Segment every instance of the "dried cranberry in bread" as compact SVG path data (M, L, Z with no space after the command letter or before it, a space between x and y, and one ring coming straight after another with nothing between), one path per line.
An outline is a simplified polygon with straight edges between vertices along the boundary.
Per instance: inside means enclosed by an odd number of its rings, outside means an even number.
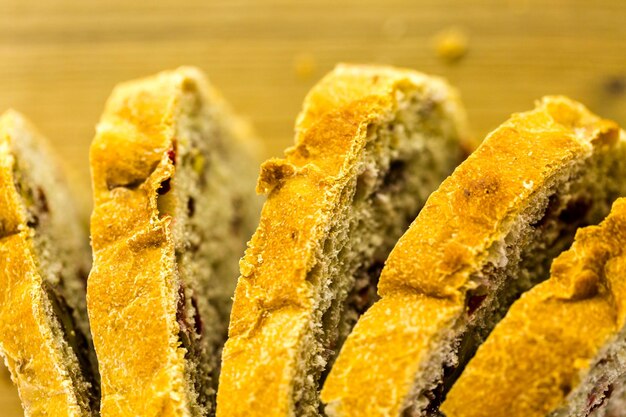
M257 190L268 195L258 228L240 265L241 275L237 286L230 325L230 338L225 345L218 395L217 416L222 417L316 416L319 412L318 387L337 350L357 318L375 299L375 283L389 251L419 210L428 196L463 158L459 142L465 135L464 114L455 92L443 80L408 70L374 66L340 65L315 86L305 100L303 109L296 123L296 145L288 150L284 159L272 159L263 164Z
M254 187L257 163L251 153L255 147L251 135L197 68L181 68L117 86L108 101L90 152L95 205L91 223L94 264L88 283L88 309L102 376L102 416L205 416L213 413L218 354L226 334L232 294L236 283L238 261L258 219L257 204Z
M98 369L89 331L85 299L86 276L89 270L90 254L87 234L80 223L76 202L70 192L60 166L45 138L20 113L8 111L0 117L0 350L18 390L26 416L81 417L98 415L99 388Z
M564 97L546 97L531 111L515 115L489 135L478 148L429 198L424 208L389 256L379 282L378 291L382 298L363 315L348 338L325 384L322 394L327 414L334 417L421 416L435 411L466 362L515 298L534 284L547 278L552 259L571 244L577 226L597 223L608 213L612 202L626 191L626 139L614 122L598 118L580 104Z

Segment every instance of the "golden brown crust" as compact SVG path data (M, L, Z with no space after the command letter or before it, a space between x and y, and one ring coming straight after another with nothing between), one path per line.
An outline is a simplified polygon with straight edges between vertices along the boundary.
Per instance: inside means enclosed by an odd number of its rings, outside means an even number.
M516 115L489 135L478 149L431 195L421 213L390 254L379 283L379 292L383 299L374 305L360 320L345 344L324 386L321 399L328 404L333 416L398 416L409 399L415 376L431 345L442 338L448 327L446 323L465 311L464 301L465 293L473 284L468 279L488 255L487 248L502 238L506 223L516 218L527 200L542 187L555 172L590 153L593 147L616 142L620 130L613 122L602 120L591 114L581 105L563 97L548 97L543 99L533 111ZM409 294L420 294L427 299L447 299L451 304L445 309L422 313L435 317L445 316L440 327L414 325L414 317L398 314L405 309L419 311L423 307L406 305ZM369 378L359 378L367 371Z
M435 90L444 104L448 117L461 118L456 96L443 81L411 71L383 67L347 66L338 67L321 81L309 94L296 124L296 146L287 150L285 159L272 159L263 164L257 190L269 194L259 225L240 264L241 276L236 290L229 331L230 338L225 345L218 395L217 415L221 417L250 416L287 416L292 414L294 381L298 357L305 334L311 325L313 286L307 280L307 274L312 268L316 251L322 241L343 188L351 176L366 139L368 125L388 120L395 106L395 94L405 86ZM464 121L458 120L457 126L462 126Z
M175 274L174 247L169 216L160 217L157 207L157 191L162 182L173 175L174 166L167 152L173 149L180 101L185 92L204 88L202 75L194 68L182 68L117 86L106 106L90 151L95 205L91 223L94 264L88 283L88 308L102 380L102 416L188 416L185 386L184 358L185 350L179 346L179 326L176 321L178 282Z
M22 128L27 134L40 138L40 134L18 113L10 111L0 116L0 351L11 373L12 379L18 388L26 416L85 416L84 411L79 406L63 355L53 328L59 325L52 321L48 299L45 290L33 241L34 232L27 224L26 208L14 184L15 179L13 173L15 158L11 148L11 142L20 139L12 135L19 135Z
M11 145L11 132L14 119L20 117L15 111L10 111L3 114L0 119L0 186L0 238L17 233L26 226L26 210L14 185L14 176L13 171L15 160Z
M553 263L551 278L531 290L515 303L478 351L448 395L441 409L449 417L506 415L512 417L534 417L545 416L562 404L566 395L577 385L602 347L619 333L626 321L626 257L624 251L626 244L626 199L619 199L614 205L610 214L600 225L579 229L571 249L561 254Z
M498 239L503 231L502 224L515 217L527 199L544 185L554 172L591 151L590 146L598 146L602 143L615 143L620 130L614 122L597 118L579 104L564 98L549 97L544 99L534 111L515 115L507 122L491 133L485 141L429 199L418 219L397 244L387 262L379 284L380 296L391 295L408 287L416 291L438 297L462 297L469 275L481 261L476 255L487 256L485 249Z

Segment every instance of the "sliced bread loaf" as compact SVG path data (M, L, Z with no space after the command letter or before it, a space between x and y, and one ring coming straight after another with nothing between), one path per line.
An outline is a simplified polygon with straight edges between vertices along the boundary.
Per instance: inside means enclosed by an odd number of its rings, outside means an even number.
M615 123L598 118L580 104L563 97L545 97L532 111L517 114L489 135L472 155L430 197L421 213L392 251L383 270L378 289L382 299L364 314L347 340L326 382L322 395L328 415L350 417L369 416L424 416L436 412L447 391L476 349L519 294L547 277L552 259L571 244L577 226L597 223L608 213L611 203L620 195L626 194L626 139Z

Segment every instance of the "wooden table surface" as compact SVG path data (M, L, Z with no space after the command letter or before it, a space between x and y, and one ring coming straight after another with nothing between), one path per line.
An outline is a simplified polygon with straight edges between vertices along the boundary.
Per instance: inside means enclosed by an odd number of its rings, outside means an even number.
M267 145L264 156L279 155L292 140L293 120L309 87L340 61L395 64L445 76L461 90L476 137L482 137L513 112L531 108L533 101L545 94L566 94L587 104L593 111L626 125L626 0L416 0L270 0L159 0L145 1L123 0L0 0L0 111L12 106L28 115L53 142L70 170L76 187L88 191L88 146L104 102L115 83L188 63L202 67L239 113L248 116ZM436 40L452 29L468 42L466 55L453 64L436 54ZM5 375L0 371L0 417L21 416L17 398Z

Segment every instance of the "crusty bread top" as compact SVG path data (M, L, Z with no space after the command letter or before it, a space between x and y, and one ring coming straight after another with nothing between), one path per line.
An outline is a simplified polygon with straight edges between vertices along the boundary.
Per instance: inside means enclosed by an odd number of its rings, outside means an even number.
M304 335L320 323L311 323L314 286L307 279L337 206L342 189L355 174L356 167L365 145L369 125L377 126L392 119L397 103L397 95L406 90L422 90L426 96L441 104L447 118L454 120L461 136L465 135L464 115L455 92L442 80L412 71L373 66L339 65L313 88L306 98L296 125L295 146L288 149L284 159L271 159L262 165L257 191L268 194L259 225L240 264L241 275L236 290L229 331L230 338L225 345L218 395L217 415L221 417L248 416L288 416L293 408L294 382Z
M562 404L565 397L579 382L604 344L611 341L623 328L626 321L626 200L622 198L616 201L610 214L599 226L593 226L578 230L575 241L571 249L561 254L552 265L550 279L532 289L516 302L480 348L448 395L441 409L447 417L505 415L511 417L543 417Z
M88 285L88 309L102 377L102 415L184 416L189 412L186 395L184 348L180 347L179 326L176 320L178 293L180 286L175 270L174 244L170 225L173 220L169 215L161 216L157 206L157 191L163 182L174 174L173 153L183 100L190 99L199 107L207 104L218 114L220 122L237 134L245 131L218 93L210 86L201 72L195 68L185 67L117 86L108 101L90 151L95 205L91 223L94 264ZM243 135L234 139L245 140Z
M432 343L443 335L457 316L465 311L465 292L473 286L469 276L478 270L488 256L491 245L501 239L531 196L543 188L554 173L591 153L595 147L608 146L617 142L620 130L615 123L596 117L580 104L563 97L544 97L533 111L517 114L490 134L479 147L430 197L417 218L390 254L380 278L378 290L382 298L360 320L345 344L325 384L322 396L333 416L398 416L412 393L413 379Z
M108 100L90 149L90 159L95 210L92 219L91 231L93 248L96 253L111 243L134 234L134 229L143 227L157 216L155 190L173 171L166 154L173 146L177 113L185 82L193 84L195 72L188 73L186 69L179 72L164 72L152 77L117 85ZM140 186L148 178L152 178L157 171L160 175L149 183L154 183L150 190ZM105 210L101 206L112 206ZM145 204L149 199L149 207Z
M536 109L530 112L517 114L489 135L483 143L429 199L422 212L391 253L380 279L379 292L383 297L405 289L439 297L462 297L469 284L468 277L488 254L486 249L506 232L504 225L516 217L527 199L544 185L553 172L590 152L593 147L615 144L619 136L619 128L614 122L601 119L587 111L583 106L564 97L546 97L539 102Z
M7 111L0 118L0 352L11 372L11 376L18 389L26 415L69 416L77 417L86 415L79 405L68 371L68 364L61 351L61 342L58 338L58 323L52 314L44 287L39 260L35 251L33 237L35 231L28 226L27 209L15 185L14 168L17 160L13 147L16 141L37 141L28 145L44 148L30 151L46 153L50 152L46 140L22 115L14 111Z

